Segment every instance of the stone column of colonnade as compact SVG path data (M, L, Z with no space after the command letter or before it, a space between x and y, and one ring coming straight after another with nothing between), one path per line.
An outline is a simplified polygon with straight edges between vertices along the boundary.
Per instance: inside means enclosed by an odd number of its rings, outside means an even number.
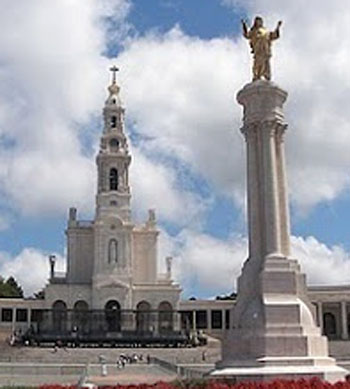
M238 380L251 379L269 379L279 377L288 378L317 376L332 381L343 378L347 371L335 365L335 360L329 357L327 340L316 325L311 309L311 304L307 297L305 276L301 273L298 261L290 257L290 232L284 142L284 138L287 125L284 119L283 107L288 93L270 81L258 80L246 85L237 95L237 100L244 108L243 126L241 130L245 137L247 149L247 180L249 255L243 266L242 273L238 280L238 297L232 312L232 327L226 333L222 345L222 360L217 363L213 376L231 376Z
M317 302L317 306L318 324L319 325L321 332L322 335L323 333L323 305L321 301L319 301Z
M347 316L347 301L341 301L341 337L343 340L347 340L349 337L348 327Z

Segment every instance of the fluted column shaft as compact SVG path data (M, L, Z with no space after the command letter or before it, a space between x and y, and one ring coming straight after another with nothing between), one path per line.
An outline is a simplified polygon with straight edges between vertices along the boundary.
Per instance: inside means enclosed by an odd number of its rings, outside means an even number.
M323 305L321 301L317 302L317 310L318 320L318 324L320 328L321 332L322 335L323 333Z
M343 340L347 340L349 336L348 330L347 315L347 302L345 301L341 301L341 337Z
M276 152L278 164L277 166L279 179L278 182L279 204L280 218L281 251L284 255L289 256L290 254L290 223L288 193L288 187L286 169L285 153L284 136L287 126L279 124L276 129Z
M247 144L247 177L249 245L250 257L262 259L268 257L290 256L290 247L289 216L284 146L284 133L287 126L284 122L283 105L288 94L274 84L267 82L251 83L240 91L237 97L239 102L244 108L244 122L242 130L245 136Z
M279 202L277 184L277 173L276 150L275 127L273 122L265 122L262 126L262 164L263 170L261 174L263 177L263 184L261 196L261 205L264 210L264 222L262 227L265 231L265 248L264 253L266 256L280 254L280 248Z
M251 257L257 257L260 253L262 240L260 228L260 216L259 212L253 212L252 210L259 209L259 198L256 194L259 192L259 177L257 168L259 164L258 161L258 152L257 154L258 144L257 134L254 127L252 128L247 128L244 132L247 144L247 192L248 196L247 200L248 210L248 223L249 227L248 231L249 235L249 252Z

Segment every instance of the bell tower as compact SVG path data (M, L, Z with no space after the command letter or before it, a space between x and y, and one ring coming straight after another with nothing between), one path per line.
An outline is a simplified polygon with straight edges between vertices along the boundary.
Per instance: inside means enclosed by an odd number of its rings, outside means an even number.
M103 218L109 215L113 215L118 216L122 221L130 221L130 204L129 169L131 158L128 149L127 139L124 133L124 117L125 111L122 105L119 93L120 89L116 82L116 78L117 66L110 67L112 74L112 82L108 89L109 95L105 103L103 111L104 127L100 142L100 149L96 159L98 174L98 184L96 202L96 219Z
M119 93L120 89L116 81L117 66L114 66L110 69L112 73L112 81L108 88L108 96L103 109L103 130L100 141L100 148L96 160L98 175L96 202L96 213L94 223L94 237L93 306L99 309L103 307L104 294L113 290L113 297L124 310L131 307L132 259L132 231L134 226L131 220L131 211L130 204L131 196L129 182L129 169L131 158L128 149L127 139L124 130L124 117L125 111L122 105Z

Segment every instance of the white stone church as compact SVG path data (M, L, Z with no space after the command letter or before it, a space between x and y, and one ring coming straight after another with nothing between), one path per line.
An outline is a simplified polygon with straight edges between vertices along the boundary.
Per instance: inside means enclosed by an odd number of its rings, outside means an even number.
M171 257L166 258L166 274L159 274L157 268L157 250L159 233L154 210L149 210L149 218L143 225L135 225L131 219L129 171L131 156L128 150L128 142L124 130L124 109L121 102L115 76L115 68L112 83L108 88L109 95L105 103L103 114L104 126L100 141L100 147L96 160L98 175L95 218L90 221L81 221L77 219L77 211L74 207L69 210L68 226L66 231L67 239L67 274L56 274L54 267L54 258L51 258L51 275L49 283L45 289L45 308L58 307L72 309L76 307L90 309L154 310L169 311L178 310L181 289L171 278Z

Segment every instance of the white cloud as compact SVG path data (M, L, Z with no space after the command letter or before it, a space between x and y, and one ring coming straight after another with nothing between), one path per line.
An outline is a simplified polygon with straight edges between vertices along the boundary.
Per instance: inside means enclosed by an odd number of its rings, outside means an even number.
M133 201L132 206L137 219L144 218L148 209L155 209L157 213L162 221L166 220L171 221L177 225L182 227L190 223L192 226L199 222L209 200L204 200L194 193L187 191L180 187L177 182L176 171L170 166L153 161L143 154L141 150L133 147L132 154L134 158L131 167L131 182L133 193Z
M240 236L231 237L227 240L222 240L204 233L200 233L192 230L184 230L172 241L173 247L170 251L174 257L174 275L184 289L186 293L195 289L197 294L203 297L207 297L224 293L229 293L236 289L236 280L240 273L244 261L247 257L247 244L246 239ZM167 248L170 249L169 243Z
M26 296L29 296L43 288L47 281L49 274L49 268L48 255L40 250L33 248L24 248L17 256L11 257L6 253L0 252L0 273L5 279L12 276L17 280L24 290ZM56 271L63 270L65 266L64 259L59 254L56 254L57 262Z
M235 100L235 93L243 83L244 77L242 71L241 58L237 55L243 42L234 42L228 39L217 39L206 41L186 36L176 27L163 36L151 35L134 40L118 58L118 62L125 71L120 74L123 85L123 94L129 116L134 121L136 130L145 140L140 146L148 153L156 153L177 159L191 167L193 172L201 174L213 187L215 191L222 192L241 200L243 187L244 168L243 139L239 133L240 119L240 109Z
M128 26L124 21L130 7L129 0L89 0L83 1L53 0L48 2L41 0L34 0L30 2L16 2L6 1L1 4L0 22L2 27L0 39L0 131L1 140L0 181L14 209L20 213L38 215L42 213L63 213L68 206L75 204L83 208L85 212L93 207L95 170L91 156L86 156L82 149L80 136L84 137L89 130L83 130L93 115L100 115L105 95L104 89L108 79L108 60L104 55L109 38L106 34L106 19L120 32Z
M327 246L310 235L308 238L296 237L292 237L292 253L301 262L302 271L307 274L307 280L308 284L323 284L328 285L349 284L350 264L350 253L346 251L343 247L336 245L332 247Z

